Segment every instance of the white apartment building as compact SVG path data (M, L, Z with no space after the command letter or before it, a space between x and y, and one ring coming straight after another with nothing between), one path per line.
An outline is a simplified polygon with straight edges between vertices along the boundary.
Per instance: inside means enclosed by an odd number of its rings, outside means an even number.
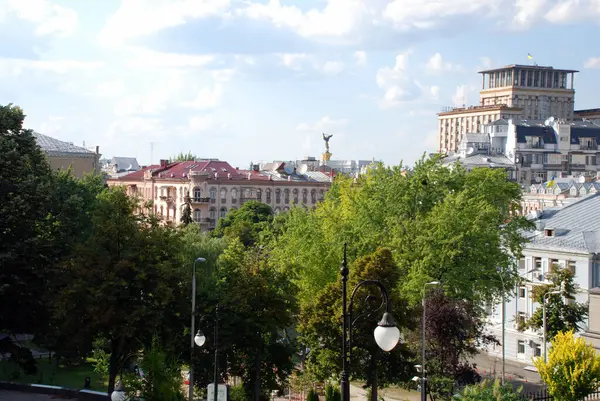
M206 231L214 228L219 218L225 217L228 212L238 208L249 200L255 200L270 205L276 213L289 210L292 205L303 205L312 208L323 199L325 191L330 187L333 176L327 173L316 171L300 172L284 163L272 163L262 170L255 164L251 170L240 170L231 166L228 162L211 159L170 163L166 160L161 160L160 164L147 167L135 172L107 181L108 185L125 186L131 195L139 195L144 201L153 200L153 211L167 223L179 224L186 198L190 196L193 219Z
M522 285L516 288L513 296L505 300L505 323L506 337L505 346L506 358L530 364L531 358L542 354L542 334L529 330L521 331L517 330L517 319L530 317L540 305L532 301L530 294L535 286L548 283L546 276L551 266L557 264L570 269L575 273L575 282L580 287L575 302L589 302L591 290L600 286L600 221L597 217L600 213L600 194L594 194L583 198L579 201L561 209L549 209L537 213L535 221L537 227L536 231L528 233L529 241L525 246L524 257L519 262L518 267L520 275L525 281ZM501 305L495 305L489 312L489 330L499 341L502 337ZM590 313L581 335L600 338L600 316ZM487 350L492 355L501 356L502 345Z
M574 118L574 74L579 71L573 70L564 70L534 65L509 65L501 68L482 71L482 87L480 91L480 104L476 106L448 108L438 114L438 152L445 153L456 151L463 135L469 132L479 133L482 125L490 123L499 119L525 119L529 120L536 119L544 120L552 116L569 121Z

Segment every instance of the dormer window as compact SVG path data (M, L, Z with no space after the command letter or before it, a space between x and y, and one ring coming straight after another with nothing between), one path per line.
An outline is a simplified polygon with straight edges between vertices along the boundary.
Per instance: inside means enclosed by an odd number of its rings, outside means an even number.
M554 237L554 229L545 229L545 236L548 237Z

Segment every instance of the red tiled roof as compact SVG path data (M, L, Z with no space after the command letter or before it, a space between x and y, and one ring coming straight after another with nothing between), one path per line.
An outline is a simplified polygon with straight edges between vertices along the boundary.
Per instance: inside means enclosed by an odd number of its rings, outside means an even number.
M148 166L138 171L117 178L122 181L139 180L143 180L145 172L151 170L155 179L187 179L189 175L190 171L195 172L203 172L207 173L214 178L216 172L220 178L225 178L229 173L232 179L247 179L247 175L242 174L227 162L223 161L203 160L205 161L193 161L175 162L168 164L164 167L160 165L154 165Z

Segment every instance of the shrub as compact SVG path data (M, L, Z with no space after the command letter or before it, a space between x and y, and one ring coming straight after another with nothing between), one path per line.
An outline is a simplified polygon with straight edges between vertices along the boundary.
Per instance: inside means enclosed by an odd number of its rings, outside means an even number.
M319 398L317 393L314 388L311 388L307 395L306 401L319 401Z
M524 401L527 399L521 394L522 390L522 386L516 392L510 384L502 386L499 380L493 382L485 380L478 384L465 387L457 398L466 401Z

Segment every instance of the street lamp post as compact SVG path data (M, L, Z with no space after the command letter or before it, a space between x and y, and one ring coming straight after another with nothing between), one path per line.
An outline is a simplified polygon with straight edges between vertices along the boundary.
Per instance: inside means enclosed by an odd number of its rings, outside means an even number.
M190 341L191 339L190 348L190 357L189 380L189 401L193 401L193 391L194 387L193 382L193 370L194 348L194 343L199 341L204 338L198 346L202 346L204 344L205 338L200 331L195 336L195 332L196 294L196 263L205 263L207 259L199 257L194 261L193 266L192 289L192 303L191 324Z
M544 294L543 299L542 311L543 315L543 352L544 362L547 362L547 325L546 308L547 300L549 295L557 294L561 294L561 292L557 290L553 291L551 291Z
M391 306L387 291L384 285L379 280L364 280L358 283L354 288L351 295L349 306L347 302L347 284L349 272L347 265L347 245L344 243L344 252L342 266L340 272L342 279L343 323L342 356L342 369L340 382L342 397L342 401L350 401L350 392L348 368L349 368L349 349L348 345L351 340L352 320L352 309L354 296L359 288L365 285L372 285L376 286L380 289L382 298L386 308L382 318L378 323L374 331L375 340L378 346L384 351L389 352L396 346L400 338L400 331L396 326L390 311Z
M425 283L423 288L422 309L422 331L421 335L422 357L422 364L421 369L422 369L421 392L421 400L426 401L427 397L427 393L426 374L426 354L425 341L426 319L426 289L428 285L440 285L440 282L436 281Z

